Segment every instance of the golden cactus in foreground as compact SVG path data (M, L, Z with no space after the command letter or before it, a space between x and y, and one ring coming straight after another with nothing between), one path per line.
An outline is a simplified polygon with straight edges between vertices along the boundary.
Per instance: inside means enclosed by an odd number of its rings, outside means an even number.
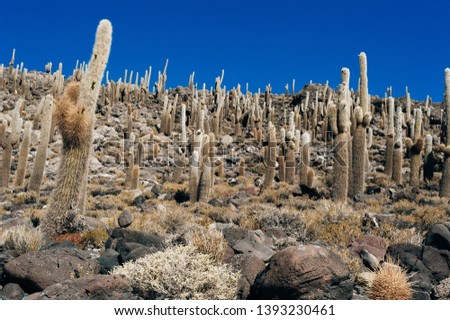
M109 55L112 37L112 26L108 20L102 20L98 27L92 56L87 70L80 83L72 83L65 88L63 97L58 100L54 114L55 122L61 132L63 143L60 167L56 186L53 192L46 216L43 221L43 229L46 234L51 236L78 231L84 227L81 217L85 212L87 177L89 168L88 159L91 152L97 102L101 82Z
M385 263L375 272L375 276L369 291L369 299L376 300L411 300L413 291L411 287L411 283L408 281L410 277L405 273L407 272L400 267L391 263Z

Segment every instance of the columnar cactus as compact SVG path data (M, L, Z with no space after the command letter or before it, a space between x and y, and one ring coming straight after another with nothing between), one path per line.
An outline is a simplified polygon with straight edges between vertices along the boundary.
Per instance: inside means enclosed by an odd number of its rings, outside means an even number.
M21 117L21 112L23 109L25 105L26 101L23 99L19 99L16 103L11 115L11 120L10 129L11 127L10 140L11 144L14 146L19 143L20 138L20 134L22 126L23 121Z
M339 92L338 109L331 114L337 115L334 119L330 117L330 121L334 121L337 123L332 126L335 130L333 133L334 137L334 143L333 148L334 152L333 175L333 180L332 195L334 200L340 202L346 202L348 193L349 178L348 145L350 143L349 127L348 100L345 94L345 85L343 84L339 86L338 94ZM337 107L331 102L329 108L334 109Z
M218 174L217 174L220 179L221 177L221 179L225 177L225 173L224 162L226 160L222 159L220 160L219 161L218 170Z
M200 157L198 151L194 151L192 154L191 158L190 175L189 182L189 186L190 202L193 203L197 202L198 198L199 176L200 178L199 171L199 161Z
M143 166L144 156L145 156L144 151L144 145L141 139L139 139L137 145L137 158L136 162L139 167L141 167Z
M211 186L212 188L214 185L215 170L216 154L217 154L216 141L215 134L212 132L209 133L209 138L208 153L207 153L209 160L210 164L209 165L209 169L211 172L211 176L210 180Z
M112 26L108 20L102 20L98 27L92 56L86 73L79 84L75 83L68 85L64 92L64 96L58 101L55 114L55 120L63 138L62 157L56 186L52 195L52 201L49 206L46 216L43 222L44 231L51 236L64 233L78 231L84 226L79 214L84 214L88 169L89 171L88 161L92 146L92 142L95 119L95 113L100 86L110 51L112 36Z
M413 120L411 117L411 101L410 94L408 90L408 87L406 87L406 119L407 131L406 129L407 137L415 138L411 134L414 126L413 125L414 118Z
M186 121L186 104L183 103L181 106L181 140L180 142L183 147L186 145L187 141Z
M45 102L45 97L42 97L38 105L36 113L33 120L33 124L32 129L34 130L38 130L41 119L43 107Z
M410 184L413 186L418 186L420 179L420 172L421 164L422 160L421 155L424 145L424 141L421 135L422 117L422 110L418 108L414 110L414 132L413 139L407 138L405 142L407 148L409 152L411 158L410 169Z
M300 175L300 184L305 184L306 186L308 179L308 171L312 170L312 168L310 168L311 144L311 134L308 132L304 132L301 139L302 147L302 151L301 149L302 155L300 169L299 171Z
M7 188L8 188L9 182L10 168L11 170L12 149L13 151L12 145L10 141L10 137L8 135L5 139L3 146L2 161L0 169L0 191L2 191Z
M277 144L276 139L276 133L275 126L269 122L268 135L267 157L265 158L266 171L262 188L263 190L271 187L275 175L276 157L277 152L276 148Z
M295 145L293 141L289 141L286 152L285 171L285 180L282 180L290 184L294 184L295 180Z
M132 166L131 179L131 185L130 183L131 189L138 189L139 187L139 182L140 168L138 164L136 164Z
M279 155L278 158L278 162L279 180L281 182L285 182L286 180L286 168L285 157L281 155Z
M440 186L439 196L444 197L450 197L450 69L446 67L445 72L445 83L444 106L445 114L444 118L445 130L445 137L444 141L445 145L444 156L444 164Z
M241 176L241 177L245 175L245 160L244 158L240 158L239 163L239 176Z
M13 184L13 188L21 188L23 187L26 170L26 166L28 158L29 150L30 146L31 130L32 125L31 121L27 121L24 126L24 130L23 137L19 152L19 156L17 168L15 178Z
M353 196L364 193L365 185L365 179L366 171L365 169L367 153L366 136L366 127L370 124L371 118L369 113L364 114L362 107L356 107L354 111L354 115L355 119L356 127L353 139L353 143L352 150L353 151L352 162L353 169L352 170L352 185L351 196Z
M402 175L403 153L403 130L402 126L403 122L403 115L401 106L398 106L396 111L395 128L395 138L394 142L393 161L392 178L396 184L402 184Z
M394 137L395 133L394 128L394 115L395 111L394 98L389 96L388 101L388 113L387 124L386 147L385 168L384 172L389 178L392 177L393 162L394 142Z
M210 157L205 157L203 163L202 173L201 174L198 189L198 201L201 202L207 202L209 199L210 194L212 177L211 162L209 158Z
M0 147L5 148L6 144L6 134L7 122L3 120L0 120Z
M39 140L39 145L37 149L33 170L30 179L27 191L39 192L41 186L45 165L47 155L47 151L50 137L50 132L52 119L53 107L53 98L50 94L44 97L44 103L42 109L42 115L41 128Z
M134 134L131 134L130 141L130 145L127 151L127 155L126 160L127 161L125 169L126 169L126 175L124 185L125 185L125 189L130 189L131 187L131 183L133 171L134 163L135 165L134 146L134 138L135 140Z
M424 178L425 182L431 181L434 175L435 157L434 158L433 147L433 138L431 134L427 134L425 137L425 143L424 164Z
M347 148L347 154L348 158L347 162L348 178L348 195L352 189L352 185L351 170L353 166L353 149L351 131L351 116L353 112L353 102L352 95L350 91L350 70L347 68L341 68L341 80L343 88L343 92L346 100L345 105L345 112L341 114L347 118L346 130L348 136L346 140ZM342 105L344 102L344 97L341 97ZM331 98L331 91L330 93L330 100ZM341 105L341 109L344 107ZM339 119L338 117L339 121L344 121ZM336 118L338 115L336 113Z
M370 112L369 107L370 102L369 101L368 86L367 65L367 58L365 53L362 51L359 55L360 73L360 103L364 117L367 112Z

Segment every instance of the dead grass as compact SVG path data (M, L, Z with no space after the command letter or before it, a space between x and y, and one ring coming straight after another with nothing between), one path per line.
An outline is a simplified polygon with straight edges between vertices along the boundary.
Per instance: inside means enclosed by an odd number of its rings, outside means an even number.
M396 228L393 224L381 224L380 228L375 231L374 234L383 238L387 241L389 245L400 243L408 243L417 245L421 245L423 240L423 236L414 228L400 229Z
M346 248L330 247L329 249L333 252L340 256L342 260L347 267L354 278L358 277L357 276L360 272L362 265L362 263L361 259L347 249Z
M327 200L323 200L318 203L316 209L306 210L304 212L307 231L307 238L311 240L320 240L328 243L332 243L346 247L352 243L357 238L363 235L361 228L361 219L363 215L363 211L355 211L350 205L335 203Z
M292 192L291 190L292 186L284 182L275 184L269 188L264 190L260 195L250 200L255 203L272 203L276 205L286 204L286 203L289 198L289 196Z
M5 231L2 235L0 242L6 250L16 250L20 254L36 251L40 249L44 245L45 241L45 235L40 231L42 230L23 225L19 225L11 228Z
M184 183L175 183L167 181L162 184L162 192L165 193L173 194L180 190L185 192L188 191L189 186L187 181Z
M224 238L222 233L214 229L206 228L202 228L204 229L199 229L192 232L189 238L189 243L196 247L200 253L209 254L213 260L217 262L221 262L224 255L227 247L227 243Z
M237 186L230 186L226 183L222 183L220 184L214 185L212 189L211 190L210 198L215 198L219 199L223 201L227 200L231 198L238 193L239 193L239 187Z
M102 249L100 248L104 248L104 244L105 244L109 237L109 235L107 231L103 228L99 228L92 230L88 230L82 233L81 235L80 244L81 248L92 247Z

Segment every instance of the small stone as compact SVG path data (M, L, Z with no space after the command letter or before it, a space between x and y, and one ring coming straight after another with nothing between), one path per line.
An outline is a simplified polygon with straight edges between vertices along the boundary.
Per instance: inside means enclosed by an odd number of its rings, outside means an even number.
M118 223L121 228L125 228L131 225L133 221L133 218L131 212L128 210L124 210L120 215L118 218Z
M24 292L20 286L18 284L14 283L9 283L5 285L0 293L0 297L4 299L11 300L21 300L24 296Z
M162 185L156 184L158 185L154 185L151 189L151 193L152 192L157 196L158 196L162 193L162 189L163 189Z
M156 207L157 212L159 212L163 213L167 212L167 208L163 205L161 204L157 204Z
M209 204L213 206L219 207L223 205L223 202L220 200L216 198L214 198L210 200L209 199L208 204Z

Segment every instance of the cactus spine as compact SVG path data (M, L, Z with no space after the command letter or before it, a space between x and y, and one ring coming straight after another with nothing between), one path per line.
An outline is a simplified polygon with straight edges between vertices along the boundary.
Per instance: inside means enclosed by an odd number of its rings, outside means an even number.
M446 67L445 72L445 84L444 105L445 113L444 117L446 127L445 127L445 139L444 139L447 151L450 147L450 69ZM444 152L444 164L440 186L440 190L439 193L440 197L450 197L450 155L448 152Z
M44 231L51 236L80 230L83 226L80 214L84 214L88 169L89 171L88 161L91 150L95 118L95 112L100 86L110 51L112 36L112 26L108 20L101 20L98 27L92 55L88 68L79 85L69 85L66 89L63 97L58 103L55 118L63 138L63 147L57 183L52 195L53 200L50 204L47 214L43 222Z
M13 188L21 188L23 187L26 170L26 167L30 145L31 132L32 124L30 121L27 121L24 126L24 130L23 139L20 148L19 152L19 156L15 179L13 183Z

